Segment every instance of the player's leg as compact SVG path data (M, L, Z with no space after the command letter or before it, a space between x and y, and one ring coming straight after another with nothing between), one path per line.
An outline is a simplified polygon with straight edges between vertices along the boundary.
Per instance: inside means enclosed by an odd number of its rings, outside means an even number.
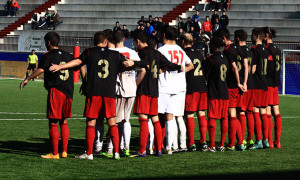
M60 158L58 153L59 139L59 133L58 124L59 120L57 119L49 119L49 136L52 147L51 153L46 155L42 155L41 157L43 158L50 159L58 159Z
M62 152L61 156L62 158L66 158L67 156L67 149L69 137L69 131L68 122L68 118L63 118L65 119L60 120L61 136L62 146Z
M109 127L110 135L113 146L114 152L114 158L116 159L120 159L119 150L119 133L118 128L116 123L116 119L115 117L111 117L107 116L108 117L107 119L107 123Z
M268 135L269 132L268 131L269 127L268 129L269 125L267 116L266 112L267 113L266 107L262 107L264 108L260 108L260 113L262 121L262 125L263 139L263 144L264 148L269 148L268 137L269 133Z
M117 96L116 101L116 123L118 128L119 136L119 147L122 152L124 146L123 127L124 129L123 122L124 124L123 120L125 119L125 106L126 98L124 98L121 96Z
M271 110L272 112L272 108L273 107L269 106L266 108L266 112L268 121L268 138L269 148L274 148L273 141L273 137L272 139L273 133L273 122L272 115Z
M246 116L245 111L243 111L240 109L238 113L238 119L240 123L241 127L241 139L243 140L242 142L245 147L247 143L245 139L245 132L247 124L246 120Z
M166 118L166 137L167 141L166 144L166 148L167 154L171 155L172 153L172 144L174 140L175 128L177 128L176 126L176 122L173 118L173 114L169 113L167 113L165 114Z
M177 120L175 116L173 116L173 120L174 120L176 124L176 128L174 130L174 139L172 145L172 149L173 151L171 152L179 152L178 139L179 130L179 126Z
M151 118L154 128L154 136L156 144L155 143L156 151L156 156L162 156L162 146L163 142L162 137L162 131L161 124L159 118L159 116L157 115L153 115L155 116L151 116Z
M153 148L154 136L154 128L151 118L148 118L148 122L149 134L147 142L147 150L149 150L149 154L152 154L150 155L154 154Z
M100 153L103 147L103 143L104 131L104 125L103 120L104 122L104 117L102 116L103 117L98 117L96 121L95 131L95 135L94 148L95 153Z
M208 149L207 143L206 141L207 125L207 121L205 113L205 111L203 110L199 111L197 111L198 123L199 123L200 139L200 150L203 151L207 151Z
M197 111L197 107L200 102L200 93L198 92L194 92L194 93L186 95L185 109L186 119L186 124L188 139L188 144L189 150L196 150L196 147L194 139L195 119L194 121L194 112ZM200 124L199 125L200 127Z
M225 141L228 129L228 123L227 119L228 115L228 111L229 101L227 100L222 99L220 100L219 101L219 105L221 113L221 139L220 143L218 147L218 150L222 152L226 149L224 149L225 143Z
M261 123L260 116L259 107L253 107L254 124L256 140L255 144L249 149L258 149L263 148L262 144L261 131Z
M215 144L215 140L216 124L216 118L221 118L219 106L220 105L216 102L219 100L212 99L208 99L208 115L207 113L208 119L208 129L210 142L209 145L209 151L214 152L216 152Z
M175 117L178 125L179 137L180 147L180 151L187 151L186 140L186 132L187 132L185 124L183 117L184 116L177 116Z
M123 134L125 146L125 152L128 156L129 154L130 146L131 130L132 132L130 121L130 117L135 98L133 97L129 98L127 98L127 101L125 103L125 111L124 118L125 116L124 129Z
M275 118L275 136L274 147L279 148L281 148L280 138L281 136L282 120L279 109L279 105L275 105L274 107L273 105L273 111Z

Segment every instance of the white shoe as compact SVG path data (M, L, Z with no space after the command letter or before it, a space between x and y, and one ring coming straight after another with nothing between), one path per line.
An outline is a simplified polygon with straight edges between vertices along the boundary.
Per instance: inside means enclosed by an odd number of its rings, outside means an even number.
M169 150L167 150L167 154L169 155L173 155L171 154L173 153L171 149Z
M86 152L85 153L79 156L75 156L75 158L82 159L94 160L93 159L93 154L87 155Z
M151 155L155 154L152 148L151 150L150 148L149 153Z
M12 17L9 15L7 15L7 17Z
M213 148L209 148L209 151L212 152L216 152L216 148L214 146Z
M114 153L114 159L119 160L120 160L120 156L119 153Z
M17 17L15 15L12 17Z

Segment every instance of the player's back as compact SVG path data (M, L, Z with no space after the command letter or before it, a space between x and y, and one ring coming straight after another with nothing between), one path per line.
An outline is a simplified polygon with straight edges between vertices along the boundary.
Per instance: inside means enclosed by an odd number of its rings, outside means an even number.
M163 93L172 94L176 94L179 92L185 92L186 90L185 68L185 65L189 64L191 61L182 48L177 45L167 45L167 44L158 49L158 51L162 54L171 62L183 66L183 70L182 72L174 71L165 71L159 75L159 91Z
M189 58L191 59L194 66L194 69L186 73L187 91L188 95L189 93L198 92L202 92L207 91L207 89L204 74L204 67L203 69L204 63L204 59L200 51L195 51L195 50L191 48L185 48L184 50Z
M121 72L120 76L118 80L119 82L120 80L120 86L117 91L117 95L121 95L123 97L135 97L136 95L136 88L137 90L136 83L136 72L135 70L131 70L129 71L125 71ZM114 49L126 57L126 58L134 60L139 61L140 59L137 53L133 50L126 47L122 47L124 48L116 48Z
M247 58L248 64L248 76L247 85L247 89L254 89L254 84L252 71L253 65L253 54L249 47L245 46L238 46L237 51L238 49L238 59L237 57L238 63L238 67L240 68L241 66L241 70L239 71L240 81L242 85L244 82L244 68L245 68L243 64L243 59L246 58Z
M38 68L40 68L44 69L44 85L47 90L50 90L50 88L54 87L65 94L72 99L73 95L74 86L73 77L73 70L71 69L67 69L58 71L54 73L49 70L50 66L53 64L64 64L74 59L70 54L62 50L58 49L52 49L43 55L38 65Z
M236 77L234 72L233 69L232 65L233 61L237 66L237 46L233 44L231 44L227 46L226 47L224 50L224 54L229 62L228 77L228 88L233 89L238 88L237 83Z
M110 50L105 47L95 47L93 48L89 48L84 51L79 58L83 63L87 65L87 96L95 96L100 95L98 96L115 97L116 95L116 82L117 76L122 66L122 62L126 58L117 51Z
M229 67L228 61L227 59L222 53L218 52L208 57L207 58L205 62L206 70L208 74L208 81L207 85L208 89L208 98L213 99L228 99L228 91L227 78Z
M281 57L281 51L277 46L272 43L271 43L267 45L266 48L271 56L270 58L272 58L273 62L273 72L272 77L273 83L273 87L279 87L280 85L280 77L281 71L280 73L282 60Z
M255 89L262 89L266 91L268 90L267 73L268 55L269 55L265 48L260 44L253 47L252 48L253 56L254 54L253 60L253 64L256 65L256 70L254 74Z

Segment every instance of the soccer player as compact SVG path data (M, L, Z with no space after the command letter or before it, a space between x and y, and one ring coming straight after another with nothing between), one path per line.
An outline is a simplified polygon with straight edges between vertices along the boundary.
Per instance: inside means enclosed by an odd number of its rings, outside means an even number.
M270 148L276 147L277 148L281 148L280 139L281 133L282 121L279 109L279 103L278 88L280 85L280 75L281 61L282 63L281 56L281 51L278 47L273 44L273 40L272 39L276 37L276 30L272 28L268 27L265 27L264 30L266 36L265 40L267 44L266 47L269 53L269 60L273 60L273 66L269 67L269 63L268 65L268 69L271 69L272 74L268 75L268 80L269 88L268 86L269 105L267 108L267 113L269 124L269 135L268 137ZM275 141L273 145L272 135L273 123L271 113L272 109L273 110L273 114L275 121ZM270 72L269 70L268 73Z
M146 157L146 148L149 130L148 123L148 117L150 117L152 121L154 127L156 153L157 157L162 155L161 149L162 141L162 132L160 122L158 116L158 102L159 90L158 79L160 78L159 74L159 69L169 68L172 70L182 70L183 68L179 65L174 64L169 61L160 53L153 48L158 45L156 39L150 38L149 42L145 32L140 32L134 39L134 43L140 57L141 61L125 61L124 63L126 67L133 66L133 65L143 67L141 71L144 71L143 76L139 76L137 80L138 87L137 88L137 95L135 101L134 109L134 113L138 115L139 119L140 126L139 139L140 147L137 153L132 155L132 157Z
M104 32L100 31L95 33L94 38L94 43L96 47L86 49L80 56L79 58L71 61L71 62L61 65L54 65L50 67L50 71L56 72L60 70L87 64L87 93L84 114L86 118L86 144L87 148L85 153L75 158L93 160L93 146L95 135L95 130L96 120L98 117L100 112L104 115L107 120L107 123L109 127L110 135L113 143L114 155L114 159L120 159L119 150L119 136L118 129L116 125L116 84L117 76L122 67L122 61L125 61L125 57L116 51L110 50L107 47L107 38Z
M117 91L116 108L117 115L116 120L119 130L119 137L121 137L120 142L122 152L124 156L130 156L129 150L130 144L131 130L131 126L129 121L130 119L131 110L133 106L136 94L137 87L136 82L136 74L135 70L122 71L118 76L118 86ZM124 42L125 40L123 32L119 31L115 31L113 34L113 38L116 46L115 50L123 54L126 58L136 60L134 61L138 61L141 59L135 51L124 46Z
M223 38L224 41L226 46L224 51L223 53L226 57L229 63L228 75L228 79L229 105L228 103L229 111L229 144L227 148L229 150L233 151L237 149L238 150L244 151L243 139L242 138L241 125L238 119L237 118L237 110L238 104L242 91L246 91L245 90L243 86L240 82L239 73L240 68L237 67L238 62L237 61L237 46L233 44L230 40L230 34L228 30L226 29L220 29L214 33L214 36ZM236 134L238 140L237 144L238 146L239 147L235 148L235 144ZM223 151L224 147L220 147L220 150Z
M255 129L256 141L254 145L249 149L254 149L269 148L268 137L268 119L266 109L268 105L268 93L267 70L267 66L269 55L266 49L262 44L262 42L265 38L264 30L261 28L254 28L252 31L252 37L251 35L252 43L256 45L251 49L253 53L253 68L255 85L254 94L254 108L253 108L255 124ZM261 136L261 123L263 127L263 143ZM262 124L261 122L262 119Z
M27 67L26 78L28 78L30 74L31 69L33 73L38 65L38 58L36 54L35 55L35 50L32 50L32 54L28 56L27 61L28 61L27 63ZM35 80L33 79L32 79L33 81Z
M240 100L238 104L239 110L238 114L238 118L240 122L242 131L242 137L245 148L247 148L251 147L254 143L252 139L253 139L254 128L253 105L253 101L254 93L253 95L254 84L252 71L253 61L253 54L251 50L246 46L246 41L248 36L246 31L242 29L234 31L235 41L238 46L237 45L238 57L237 56L238 63L238 67L241 67L240 76L240 80L244 87L247 91L243 92L240 98ZM248 133L247 141L245 141L245 129L247 125L247 129ZM246 121L245 116L247 116L247 124Z
M195 126L194 113L197 112L198 122L199 122L200 138L200 151L207 151L208 147L206 141L207 121L205 113L205 110L207 110L207 89L204 74L204 59L202 55L199 51L195 51L192 47L193 43L193 37L187 33L183 33L181 36L182 43L185 51L187 55L192 61L195 68L192 70L186 73L187 92L186 97L185 107L186 117L187 130L188 134L188 142L189 150L196 151L196 146L194 140L194 132Z
M227 119L228 113L228 88L226 80L229 68L229 63L227 59L221 52L220 47L224 46L223 39L219 37L212 37L210 44L210 50L212 55L207 57L205 61L205 73L208 80L207 84L208 92L208 109L207 113L208 119L208 128L210 141L209 150L211 152L216 152L215 143L216 119L221 119L221 140L219 146L220 150L224 151L225 140L228 128L228 123Z
M49 71L49 67L53 64L63 64L67 63L74 58L68 53L62 50L60 50L58 46L59 42L59 35L55 32L48 32L44 37L45 42L48 52L43 55L38 66L37 70L31 75L24 80L20 85L21 90L26 84L27 86L28 81L38 76L42 73L44 73L44 87L48 90L47 107L47 117L49 120L49 133L50 139L52 146L52 152L49 154L40 156L43 158L50 159L59 159L60 157L58 153L59 140L59 136L58 123L60 124L61 130L62 152L61 157L66 159L67 155L67 150L69 135L68 120L71 116L72 104L72 100L74 87L73 80L73 69L66 69L53 73Z
M186 90L186 85L185 72L187 72L194 68L193 64L190 59L183 50L183 49L176 44L177 34L177 30L170 26L164 29L163 34L163 41L164 45L157 50L160 52L171 62L183 66L183 72L173 71L163 71L159 76L159 97L158 102L159 106L158 112L165 118L166 122L166 136L167 140L166 147L167 154L171 155L172 151L171 147L174 140L175 134L174 136L176 125L175 116L179 117L184 115L185 98Z

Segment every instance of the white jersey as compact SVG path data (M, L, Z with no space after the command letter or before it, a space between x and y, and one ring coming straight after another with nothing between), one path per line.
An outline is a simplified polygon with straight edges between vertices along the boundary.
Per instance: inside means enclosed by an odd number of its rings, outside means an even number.
M136 85L136 71L134 70L130 70L132 71L125 71L119 74L117 82L119 84L117 87L117 95L119 95L123 97L135 97L136 95L137 86ZM116 48L112 49L115 50L119 52L129 59L140 61L140 59L136 51L133 50L126 47L122 47L124 48Z
M183 70L182 72L174 71L165 71L159 75L159 92L161 93L172 94L176 94L179 92L186 92L186 86L185 69L185 65L191 63L191 59L187 56L185 52L180 46L176 45L165 45L160 48L157 50L161 53L171 62L183 66Z

